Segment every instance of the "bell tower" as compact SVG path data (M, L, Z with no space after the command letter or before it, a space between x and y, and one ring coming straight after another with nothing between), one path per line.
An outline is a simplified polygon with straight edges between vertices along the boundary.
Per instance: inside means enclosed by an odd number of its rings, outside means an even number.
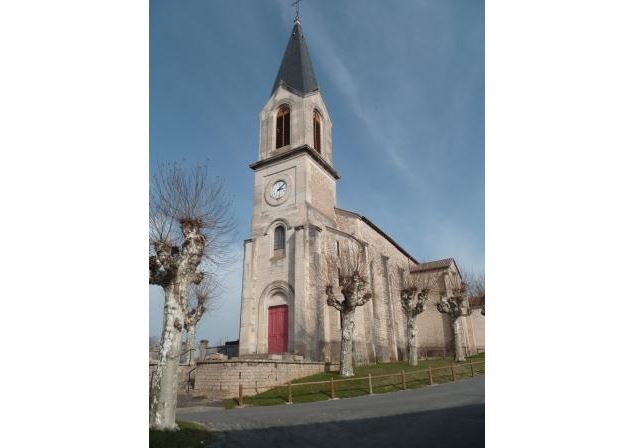
M257 230L260 213L270 214L275 206L275 214L291 205L295 205L298 213L304 204L315 209L330 218L334 218L334 208L336 204L335 181L340 178L333 166L332 135L332 123L318 85L299 18L297 16L268 100L259 115L260 129L258 160L249 166L256 172L256 187L263 187L263 191L256 191L252 230ZM295 222L305 222L308 214L302 212L288 219Z
M254 172L254 196L250 239L245 241L239 354L244 355L268 355L282 352L301 355L309 359L316 359L317 347L306 345L308 333L315 321L315 307L310 278L314 254L320 253L320 234L325 225L336 229L336 182L339 176L333 165L332 138L332 123L318 85L299 18L297 16L268 100L259 114L260 128L258 159L249 166Z
M333 162L332 152L331 121L319 89L300 22L296 20L271 92L270 99L260 113L260 137L259 160L266 159L286 150L306 145L314 150L332 166Z

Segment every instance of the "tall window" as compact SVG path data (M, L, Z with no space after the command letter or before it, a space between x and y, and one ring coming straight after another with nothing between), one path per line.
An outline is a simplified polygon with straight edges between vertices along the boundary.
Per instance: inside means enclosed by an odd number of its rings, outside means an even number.
M285 231L283 226L281 224L275 228L274 235L274 255L282 254L284 250L285 246Z
M314 148L321 154L321 117L317 109L313 114L313 121L314 143Z
M282 105L278 111L276 121L276 148L280 148L290 144L290 108L286 105Z

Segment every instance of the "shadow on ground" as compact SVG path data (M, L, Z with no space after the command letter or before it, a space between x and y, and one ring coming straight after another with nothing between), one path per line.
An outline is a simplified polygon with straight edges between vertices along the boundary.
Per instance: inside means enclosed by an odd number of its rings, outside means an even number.
M338 421L336 414L332 416L335 421L321 423L254 429L233 430L216 433L217 437L212 447L323 447L355 447L364 448L379 447L476 448L485 447L485 404L477 404L367 419Z

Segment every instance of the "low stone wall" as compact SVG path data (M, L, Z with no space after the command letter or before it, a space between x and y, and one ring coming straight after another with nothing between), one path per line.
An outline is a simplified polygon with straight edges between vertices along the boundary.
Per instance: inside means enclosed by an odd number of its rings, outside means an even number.
M339 366L320 362L276 360L248 360L232 359L225 361L207 361L197 363L195 374L194 394L204 395L210 398L229 398L238 396L239 384L243 385L243 396L255 395L298 378L330 371L336 371Z

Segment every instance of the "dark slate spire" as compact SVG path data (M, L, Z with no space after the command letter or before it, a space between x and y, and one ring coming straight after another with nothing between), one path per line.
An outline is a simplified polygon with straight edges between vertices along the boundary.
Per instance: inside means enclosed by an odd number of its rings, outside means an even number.
M305 41L300 23L297 17L276 78L272 90L272 95L282 82L288 88L296 93L303 95L319 89L312 65L307 46Z

